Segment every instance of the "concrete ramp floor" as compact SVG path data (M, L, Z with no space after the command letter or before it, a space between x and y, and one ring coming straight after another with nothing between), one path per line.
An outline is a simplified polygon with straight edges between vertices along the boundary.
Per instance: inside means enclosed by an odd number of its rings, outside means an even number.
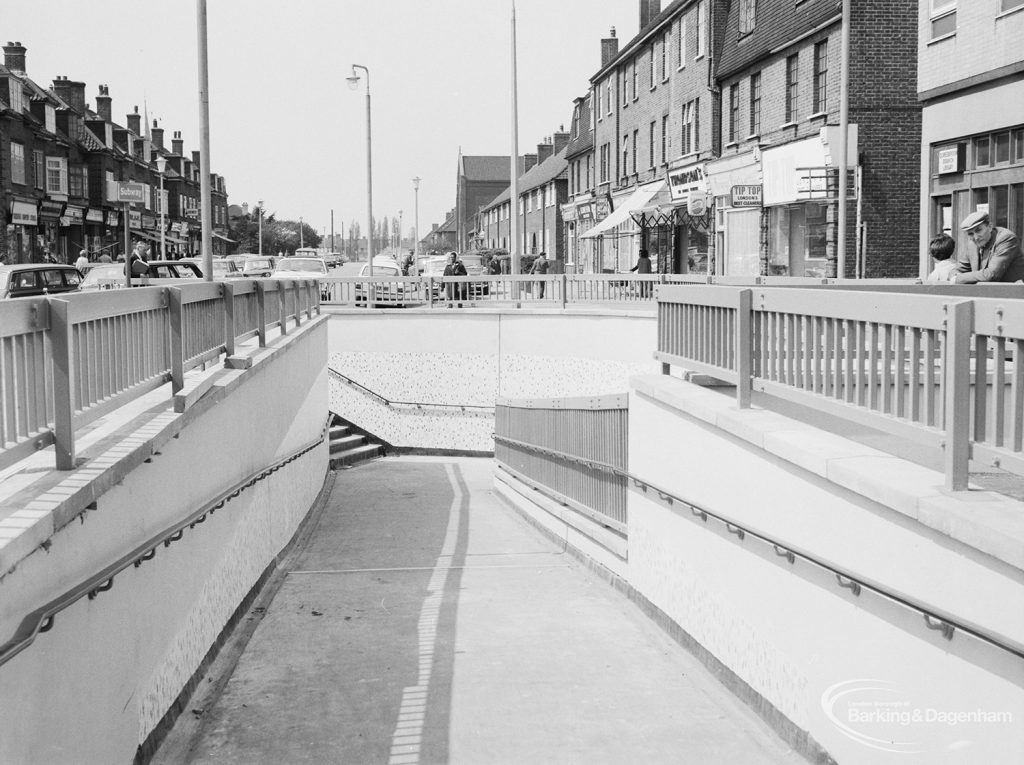
M258 599L152 760L159 763L386 763L390 764L705 763L746 765L803 762L748 709L626 599L504 505L492 493L493 460L465 458L390 457L338 472L326 502L314 513L308 535L288 557L266 597Z

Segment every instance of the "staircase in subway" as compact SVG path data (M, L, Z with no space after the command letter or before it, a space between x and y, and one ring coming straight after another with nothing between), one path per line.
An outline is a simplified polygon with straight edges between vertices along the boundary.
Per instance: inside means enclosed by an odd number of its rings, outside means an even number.
M329 433L330 451L330 467L334 469L349 466L385 455L385 446L372 440L370 436L339 416L334 414Z

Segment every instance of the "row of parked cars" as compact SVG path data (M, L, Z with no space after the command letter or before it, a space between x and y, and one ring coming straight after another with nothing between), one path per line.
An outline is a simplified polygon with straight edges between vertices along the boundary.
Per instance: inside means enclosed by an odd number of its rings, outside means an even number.
M83 272L71 265L50 263L32 263L0 266L0 298L27 297L70 292L120 288L125 285L124 262L110 263L93 263ZM276 278L289 279L320 278L327 275L327 267L324 259L297 257L280 258L251 254L241 254L213 260L213 279L258 278ZM193 257L179 260L152 260L147 262L148 273L142 282L164 279L203 279L201 260Z

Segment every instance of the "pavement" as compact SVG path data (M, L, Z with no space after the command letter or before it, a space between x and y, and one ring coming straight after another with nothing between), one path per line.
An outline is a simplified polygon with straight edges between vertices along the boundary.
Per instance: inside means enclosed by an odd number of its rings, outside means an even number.
M484 458L390 457L337 472L325 501L318 507L276 575L241 623L153 759L153 763L451 763L455 765L574 763L713 763L717 765L804 762L747 707L725 690L698 661L649 620L632 603L499 500L492 491L494 462Z

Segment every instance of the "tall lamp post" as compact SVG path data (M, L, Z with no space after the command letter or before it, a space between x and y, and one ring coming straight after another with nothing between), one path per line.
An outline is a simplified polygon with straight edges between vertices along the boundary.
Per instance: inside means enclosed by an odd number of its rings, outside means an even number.
M304 247L303 228L303 220L300 215L299 221L300 249Z
M371 104L370 81L368 68L362 65L352 64L352 76L346 78L351 90L357 90L361 78L356 72L357 68L363 70L366 76L366 104L367 178L367 247L368 275L373 277L373 227L372 204L372 168L371 135Z
M396 247L400 256L402 247L402 227L403 211L399 209L399 224L396 238L397 242Z
M258 204L259 209L258 226L258 254L262 256L263 252L262 225L264 201L259 199Z
M157 155L156 161L157 171L160 177L159 194L160 224L160 245L161 259L166 260L165 214L165 208L164 181L167 164L166 158L161 155Z
M414 240L414 262L418 261L419 255L418 220L418 192L421 179L419 176L412 179L415 195L415 217Z

